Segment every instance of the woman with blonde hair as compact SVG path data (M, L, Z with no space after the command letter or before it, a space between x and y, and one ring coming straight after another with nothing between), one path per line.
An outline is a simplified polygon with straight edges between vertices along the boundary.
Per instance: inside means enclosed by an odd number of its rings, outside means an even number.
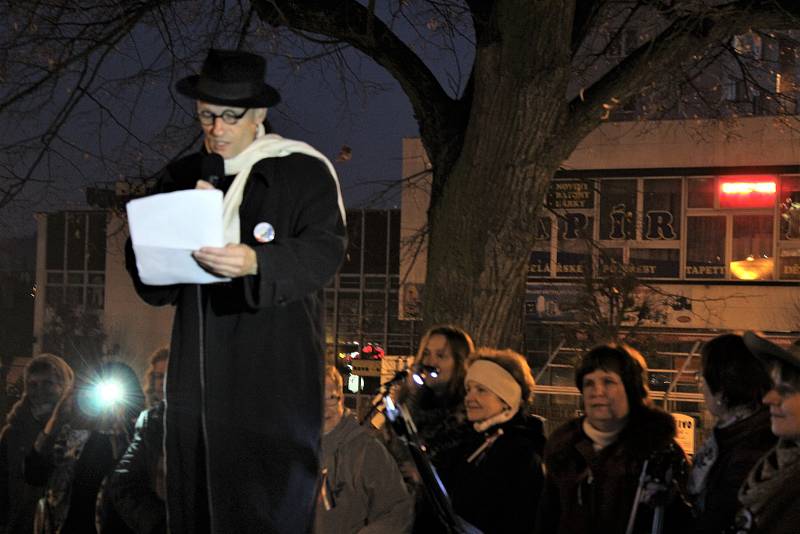
M464 382L466 416L472 431L470 436L451 456L452 464L440 471L456 513L465 520L487 534L532 532L536 515L523 512L536 508L543 484L543 476L541 455L545 440L542 420L529 414L533 398L534 381L528 363L521 355L510 350L479 348L469 358Z

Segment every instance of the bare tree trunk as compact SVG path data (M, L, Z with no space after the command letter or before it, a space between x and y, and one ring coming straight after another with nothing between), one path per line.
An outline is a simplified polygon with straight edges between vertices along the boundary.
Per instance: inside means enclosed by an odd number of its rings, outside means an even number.
M424 303L425 323L454 322L466 328L479 344L520 349L522 344L525 282L529 253L533 244L535 223L549 180L574 147L575 142L557 137L567 118L566 88L570 67L568 38L558 21L564 14L554 14L547 7L557 6L557 2L545 2L530 10L542 11L525 21L499 20L504 38L495 44L478 49L475 68L475 92L470 119L460 157L452 169L434 168L434 173L444 174L433 181L445 184L441 191L434 190L430 213L430 236L428 266ZM514 43L522 30L536 37L553 52L528 58ZM537 28L525 27L534 20Z

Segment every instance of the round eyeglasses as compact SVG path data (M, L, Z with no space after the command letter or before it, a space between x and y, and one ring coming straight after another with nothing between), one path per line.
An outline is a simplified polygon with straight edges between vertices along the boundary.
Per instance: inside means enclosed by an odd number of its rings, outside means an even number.
M221 118L225 124L234 125L246 114L249 108L245 108L242 112L238 114L232 110L228 109L224 111L219 115L207 110L198 111L198 117L202 125L213 125L217 118Z

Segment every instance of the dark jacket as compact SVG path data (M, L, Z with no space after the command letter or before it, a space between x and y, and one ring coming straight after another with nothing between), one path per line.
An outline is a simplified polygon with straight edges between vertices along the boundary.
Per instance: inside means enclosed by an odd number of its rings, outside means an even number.
M482 433L472 432L474 438L452 453L459 461L450 468L441 469L440 474L452 501L455 512L462 518L487 534L500 534L529 533L533 530L537 505L543 485L543 475L541 454L545 439L541 420L534 417L526 418L518 414L514 418L505 423L491 427ZM470 462L468 458L491 437L498 435L498 429L503 432Z
M127 265L139 295L151 305L176 304L166 389L166 427L167 499L169 527L173 534L204 532L305 532L311 525L319 461L319 445L322 422L324 332L322 290L335 273L343 257L346 240L335 182L322 162L310 156L296 154L258 161L253 167L239 208L241 241L255 249L259 274L210 285L147 286L140 282L130 246ZM158 186L160 192L194 188L201 173L202 154L195 154L169 165ZM259 222L269 222L276 232L273 242L257 243L252 231Z
M330 534L370 533L377 534L387 533L400 534L410 531L414 515L414 499L408 492L396 463L383 445L360 425L351 414L346 413L337 426L322 438L322 465L327 471L326 488L334 505L329 511L319 503L316 511L315 532Z
M21 405L13 422L4 427L0 436L0 532L11 534L30 534L33 529L33 519L37 502L44 494L44 486L36 486L26 483L23 468L25 458L46 421L37 421L31 412L29 402Z
M582 418L572 420L558 429L550 436L545 450L546 486L539 508L536 532L540 534L624 534L632 507L644 462L648 460L648 473L662 474L671 466L677 487L685 488L688 464L684 453L674 440L676 430L673 418L667 413L657 408L643 407L630 415L627 424L613 444L595 452L591 441L582 429ZM689 510L679 495L673 495L666 512L665 533L685 532L689 522ZM653 508L646 504L640 504L634 534L649 533L652 525Z
M142 412L137 422L134 437L106 484L105 491L117 512L131 530L139 534L157 534L166 532L166 509L159 485L159 481L163 482L163 423L164 405L162 401L149 410Z
M111 471L127 445L128 433L111 434L81 429L73 429L66 424L58 434L51 452L44 455L32 447L25 459L24 471L26 479L30 484L46 486L45 496L35 522L38 528L35 532L50 534L92 534L96 532L96 509L97 499L103 480ZM119 534L125 534L126 530L114 530Z
M771 433L769 411L763 407L754 414L727 427L713 430L718 448L718 455L707 476L705 490L700 497L703 501L702 511L696 519L694 530L695 534L718 534L725 531L733 522L738 505L737 500L737 493L747 475L759 459L776 444L777 438Z

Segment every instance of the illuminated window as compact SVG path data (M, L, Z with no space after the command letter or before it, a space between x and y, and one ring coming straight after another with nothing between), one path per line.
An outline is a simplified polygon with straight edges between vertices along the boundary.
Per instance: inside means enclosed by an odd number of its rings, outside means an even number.
M730 266L732 277L744 280L767 280L773 278L774 263L773 248L773 221L771 216L766 215L733 216L732 257Z
M780 240L800 240L800 177L785 177L781 179L780 212Z
M775 204L777 189L777 181L775 177L769 176L752 176L748 177L720 177L719 182L719 208L772 208Z

